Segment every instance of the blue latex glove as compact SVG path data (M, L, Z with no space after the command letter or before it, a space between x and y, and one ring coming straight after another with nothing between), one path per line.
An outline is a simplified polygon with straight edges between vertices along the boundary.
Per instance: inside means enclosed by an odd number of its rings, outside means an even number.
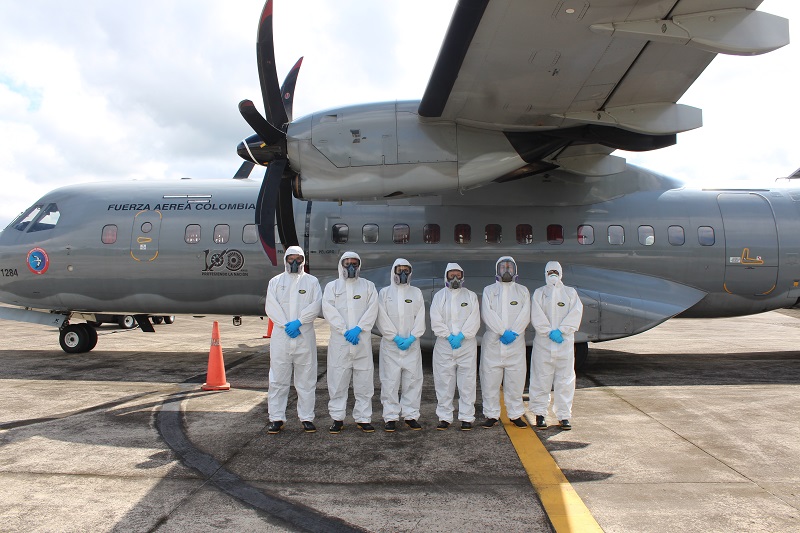
M404 351L408 349L413 343L416 339L416 337L412 335L410 335L410 336L402 340L402 342L398 345L400 349Z
M404 338L398 335L396 335L393 339L393 343L394 341L398 348L403 349L401 346L403 341L404 341Z
M500 340L503 344L507 345L513 342L518 336L518 334L510 330L506 330L500 338Z
M461 331L459 334L455 335L451 335L452 339L450 342L452 349L456 349L460 348L462 343L464 339L464 335Z
M293 321L286 323L284 327L287 334L291 338L295 338L300 335L300 331L301 323L299 320L293 320Z
M549 333L549 338L553 341L557 343L562 343L564 339L561 331L557 329L553 330Z
M446 338L451 346L451 348L455 349L454 338L455 340L455 335L451 334Z
M362 330L359 326L355 326L355 327L347 331L346 331L344 335L347 341L354 345L357 345L359 341L359 336Z

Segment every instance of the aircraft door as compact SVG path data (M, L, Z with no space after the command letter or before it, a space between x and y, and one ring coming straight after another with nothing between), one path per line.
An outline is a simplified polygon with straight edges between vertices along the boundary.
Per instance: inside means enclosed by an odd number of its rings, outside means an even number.
M778 243L776 223L772 209L767 199L757 194L749 193L725 193L717 196L723 220L725 244L725 277L724 288L728 293L751 296L769 294L776 286L778 271Z
M157 210L145 210L137 213L134 218L131 235L131 255L134 260L142 262L147 262L155 260L158 255L158 246L162 216L161 212Z

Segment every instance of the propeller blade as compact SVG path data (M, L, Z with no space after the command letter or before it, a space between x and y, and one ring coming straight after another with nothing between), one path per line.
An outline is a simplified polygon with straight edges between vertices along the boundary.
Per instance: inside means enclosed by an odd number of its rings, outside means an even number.
M289 121L284 107L278 82L274 51L272 16L273 12L273 0L267 0L262 12L258 30L257 43L257 56L259 76L267 121L279 129L285 130L285 126Z
M251 172L255 165L252 161L244 161L236 173L233 177L233 179L244 179L248 178Z
M296 82L303 59L303 57L301 57L292 68L286 77L281 88L282 99L287 117L287 122L292 122L293 118L293 102Z
M291 178L295 175L291 170L286 169L282 180L279 187L277 207L277 221L279 238L285 249L291 246L299 246L299 243L294 218L292 188Z
M263 142L269 145L274 145L279 143L285 139L286 135L283 131L277 129L262 116L255 107L252 101L248 100L244 100L239 103L239 110L241 114L246 121L261 138Z
M275 244L275 216L281 179L288 163L286 159L278 159L269 164L259 192L256 208L255 220L258 230L262 246L273 265L277 267L277 260Z

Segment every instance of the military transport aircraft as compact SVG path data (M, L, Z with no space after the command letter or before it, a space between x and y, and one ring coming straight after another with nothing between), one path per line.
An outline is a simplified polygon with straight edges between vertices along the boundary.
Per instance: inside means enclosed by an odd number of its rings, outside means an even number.
M701 126L701 111L676 102L718 53L742 55L766 53L789 43L788 20L758 11L759 0L647 0L462 0L458 3L422 100L350 106L292 119L292 105L300 60L279 87L275 68L271 0L266 3L258 25L257 58L266 118L246 99L239 110L256 133L238 145L238 153L246 160L234 179L72 185L48 193L11 223L0 238L0 317L58 326L61 346L67 352L89 351L98 339L91 323L97 314L133 314L145 330L147 315L200 314L263 315L267 279L284 269L279 260L285 247L299 243L308 253L308 268L324 282L334 278L340 253L354 249L363 259L362 275L384 287L395 257L407 257L414 265L414 282L428 298L441 287L445 264L456 260L465 268L469 287L477 291L494 281L494 263L500 255L512 254L520 264L520 280L532 290L543 283L543 264L555 258L565 266L565 281L578 289L585 311L575 350L580 360L587 354L587 343L638 334L674 316L714 317L752 314L795 305L800 297L800 190L693 190L670 178L627 164L614 150L651 150L675 144L677 133ZM263 181L248 177L254 165L268 166Z

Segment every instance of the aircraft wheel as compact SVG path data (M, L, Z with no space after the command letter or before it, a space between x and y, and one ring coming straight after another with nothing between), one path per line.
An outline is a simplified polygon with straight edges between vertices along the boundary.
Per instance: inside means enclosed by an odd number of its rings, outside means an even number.
M152 323L157 325L162 323L164 321L164 317L160 316L152 316L151 319Z
M576 371L582 369L586 364L588 357L588 342L581 343L574 343L574 367Z
M136 321L133 315L123 315L118 319L118 323L121 328L126 329L133 329L136 325Z
M88 337L87 336L88 341L86 351L91 351L97 344L98 339L98 335L95 328L88 322L84 324L78 324L79 326L83 326L87 333Z
M171 324L175 321L175 317L174 315L172 316L165 316L164 318L164 322L167 324Z
M89 332L83 324L68 325L59 332L59 342L64 352L69 353L81 353L86 352L89 342Z

